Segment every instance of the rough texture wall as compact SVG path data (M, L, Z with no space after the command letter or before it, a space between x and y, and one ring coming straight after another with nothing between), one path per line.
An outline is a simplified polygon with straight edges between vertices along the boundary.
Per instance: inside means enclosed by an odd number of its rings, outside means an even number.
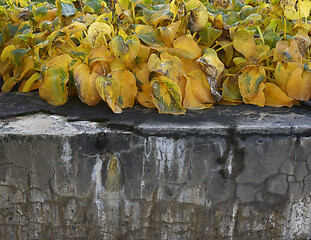
M299 134L292 131L288 134L260 134L261 130L246 135L242 126L238 132L224 130L219 134L193 134L177 135L164 133L156 135L149 127L141 125L141 132L109 129L103 123L79 122L67 122L64 117L40 114L0 121L0 240L57 239L134 239L306 239L311 238L311 136Z

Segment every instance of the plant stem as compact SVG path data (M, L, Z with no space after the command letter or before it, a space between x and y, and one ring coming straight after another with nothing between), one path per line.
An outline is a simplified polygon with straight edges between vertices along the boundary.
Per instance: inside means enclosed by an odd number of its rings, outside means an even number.
M228 44L223 46L216 50L216 52L217 52L229 46L233 45L233 42L232 42Z
M270 67L264 67L265 70L270 71L275 71L275 69Z
M257 24L257 29L261 38L262 43L265 44L265 43L261 30L259 26Z

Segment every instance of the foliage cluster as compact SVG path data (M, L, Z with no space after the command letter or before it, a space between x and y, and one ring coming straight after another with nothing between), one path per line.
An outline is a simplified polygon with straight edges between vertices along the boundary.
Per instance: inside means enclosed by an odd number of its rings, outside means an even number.
M146 107L156 107L159 113L184 114L187 109L200 109L209 108L214 104L236 104L241 103L279 107L284 106L290 107L311 97L310 35L311 31L310 12L311 4L310 0L273 0L269 2L258 0L233 1L225 0L200 1L196 0L110 0L106 2L99 0L56 0L55 4L44 2L30 2L26 0L2 0L0 7L0 73L4 81L2 92L9 92L17 85L19 91L26 92L38 89L41 98L54 105L61 105L67 102L69 95L78 95L83 102L90 106L95 106L103 99L115 113L121 113L123 109L131 107L137 102Z

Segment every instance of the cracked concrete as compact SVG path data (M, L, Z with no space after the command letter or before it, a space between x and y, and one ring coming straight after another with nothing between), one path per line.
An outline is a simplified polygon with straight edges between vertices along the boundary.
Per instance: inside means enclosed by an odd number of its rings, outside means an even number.
M62 239L86 240L91 239L305 239L311 238L311 135L303 135L297 130L280 136L280 129L274 129L272 134L259 134L259 130L274 124L255 120L246 126L237 126L238 132L225 131L228 126L222 125L221 134L177 135L155 134L155 129L141 123L138 132L129 130L111 129L106 124L84 121L68 122L65 117L39 113L32 115L5 119L0 121L0 239L20 240L43 239L47 240ZM162 125L162 131L170 131L177 126ZM266 118L268 114L262 114L258 117ZM148 135L149 129L154 134ZM283 116L281 121L287 120Z

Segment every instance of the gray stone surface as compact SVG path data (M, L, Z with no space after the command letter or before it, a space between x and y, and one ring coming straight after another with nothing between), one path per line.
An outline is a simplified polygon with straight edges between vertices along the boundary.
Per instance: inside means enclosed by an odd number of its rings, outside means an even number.
M267 191L272 193L281 194L286 194L288 188L288 184L286 175L282 175L280 174L274 177L269 178L267 182Z
M20 240L43 239L47 240L62 239L86 240L91 239L271 239L311 239L311 178L310 167L311 145L311 125L303 124L304 116L292 114L285 115L276 120L266 113L245 113L249 118L240 124L232 119L221 123L210 121L188 124L155 123L150 120L137 124L135 128L113 127L105 122L67 121L65 117L40 113L32 115L2 119L0 123L0 239Z

